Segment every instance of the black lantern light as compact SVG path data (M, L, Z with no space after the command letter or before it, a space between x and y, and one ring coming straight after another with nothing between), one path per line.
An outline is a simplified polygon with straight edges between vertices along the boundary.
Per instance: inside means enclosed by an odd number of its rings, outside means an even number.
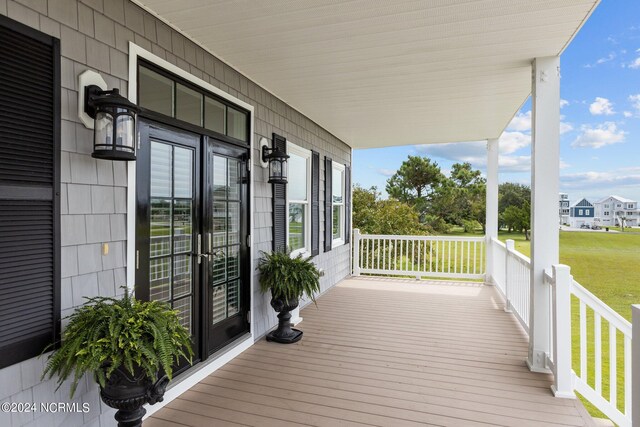
M268 183L275 184L287 184L287 177L288 173L287 160L290 156L279 148L270 148L264 144L262 147L262 162L268 162L269 172L269 176Z
M119 94L119 89L104 91L96 85L85 86L85 103L84 110L94 121L94 150L91 157L102 159L127 161L136 159L135 152L136 118L139 108L127 99Z

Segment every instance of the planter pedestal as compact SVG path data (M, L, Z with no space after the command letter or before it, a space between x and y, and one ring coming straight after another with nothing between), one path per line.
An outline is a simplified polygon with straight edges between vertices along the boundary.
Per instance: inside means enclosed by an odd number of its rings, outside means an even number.
M109 406L118 410L114 417L117 422L119 427L138 427L142 426L142 419L146 412L142 405L148 403L152 405L163 400L164 394L169 381L166 375L161 377L154 383L147 377L145 372L137 368L133 376L122 367L115 370L107 381L104 388L101 388L100 396L104 403Z
M266 340L280 343L289 344L297 342L302 338L303 332L297 329L291 328L291 322L290 324L291 315L290 311L294 310L299 304L298 300L294 301L285 301L279 298L271 298L271 305L278 314L279 323L277 329L266 335Z

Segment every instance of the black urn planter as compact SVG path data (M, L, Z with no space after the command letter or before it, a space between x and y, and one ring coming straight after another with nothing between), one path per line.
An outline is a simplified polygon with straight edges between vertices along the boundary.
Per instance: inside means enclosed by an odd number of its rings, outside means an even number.
M142 405L148 403L152 405L163 400L164 394L169 381L166 375L161 376L154 384L144 371L137 366L134 370L134 376L123 367L118 367L107 380L104 388L101 388L100 396L104 403L109 406L118 410L114 417L118 423L118 427L138 427L142 425L142 419L146 412Z
M293 329L290 322L291 316L290 310L291 311L298 307L299 303L297 299L294 301L287 301L282 298L272 297L270 304L278 314L279 323L277 329L266 335L266 340L280 343L289 344L297 342L302 338L303 332L297 329Z

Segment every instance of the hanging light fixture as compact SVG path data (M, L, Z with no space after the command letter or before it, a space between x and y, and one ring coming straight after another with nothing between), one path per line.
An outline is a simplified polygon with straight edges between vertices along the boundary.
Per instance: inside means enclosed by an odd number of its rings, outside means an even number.
M287 184L288 167L287 160L291 157L278 147L272 148L268 148L268 142L266 138L262 138L260 142L261 150L261 166L269 169L269 174L268 183L275 184Z
M136 122L139 108L120 94L118 89L102 90L98 85L89 85L84 87L84 112L94 120L94 146L92 157L102 159L126 161L135 160Z

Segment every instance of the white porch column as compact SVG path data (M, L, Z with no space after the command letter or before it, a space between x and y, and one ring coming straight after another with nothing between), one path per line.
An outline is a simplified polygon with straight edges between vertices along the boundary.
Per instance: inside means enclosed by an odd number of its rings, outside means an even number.
M559 229L557 220L559 184L559 145L560 87L559 56L534 58L532 78L532 131L531 182L532 192L531 215L531 277L530 338L527 364L532 371L547 372L546 363L546 355L550 350L549 322L551 317L549 294L543 279L544 270L559 262Z
M491 238L497 238L498 232L498 143L498 139L489 139L487 142L487 170L486 193L486 223L485 227L486 245L486 277L485 282L489 284L495 284L494 275L495 262Z
M632 305L632 367L631 404L632 411L631 414L633 427L640 427L640 305Z

